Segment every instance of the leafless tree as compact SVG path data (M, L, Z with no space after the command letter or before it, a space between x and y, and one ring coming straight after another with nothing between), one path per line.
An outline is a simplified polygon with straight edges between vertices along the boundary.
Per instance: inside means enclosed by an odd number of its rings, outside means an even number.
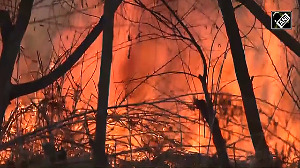
M84 10L91 8L101 11L102 7L86 5L91 1L80 1L66 0L43 6L38 6L42 1L33 2L32 9L38 8L51 9L53 5L70 6L70 12L40 20L28 18L27 25L35 24L41 27L48 23L58 27L64 25L55 18L67 18L68 14L73 11L81 16L98 19L95 26L88 25L83 27L67 27L71 30L75 29L74 38L70 48L63 45L64 38L72 38L63 33L55 35L60 41L63 52L53 51L56 56L49 70L45 68L37 50L39 68L37 72L29 72L38 74L33 81L24 80L20 82L20 75L8 75L7 80L9 84L2 89L7 93L3 108L3 117L8 102L16 99L15 107L2 124L0 149L15 154L10 158L27 157L25 153L30 153L30 161L40 157L42 143L54 143L54 151L63 147L67 151L69 163L77 165L91 162L95 167L105 167L108 163L114 167L130 165L135 166L167 166L167 164L178 166L215 166L216 160L214 154L218 156L220 165L224 167L231 165L245 167L243 160L252 160L251 137L257 157L261 151L268 157L270 152L278 158L278 164L293 165L299 156L299 137L291 127L297 120L299 109L299 96L297 84L299 73L299 67L297 63L298 43L291 32L269 30L285 44L283 61L287 66L279 70L263 34L264 28L269 29L270 18L255 1L243 1L223 2L213 1L143 0L123 1L120 9L115 12L122 1L106 1L103 15L94 16ZM16 17L21 7L15 7L15 15L3 8L1 20L2 41L11 38L6 32L17 25ZM251 57L255 53L255 59L266 59L265 63L274 69L274 74L265 74L260 71L253 70L253 61ZM267 94L268 87L259 81L270 79L279 89L278 99L268 99ZM102 47L97 44L97 52L94 57L87 58L85 53L103 30ZM18 43L18 49L10 67L17 72L20 58L26 49ZM29 103L21 105L22 96L39 91L43 95L38 100L32 99ZM86 88L87 82L95 89L94 93L85 94ZM245 89L250 101L245 102L245 91L240 95L235 88ZM90 73L85 72L85 67L96 64L95 69ZM49 36L49 47L54 49L56 45ZM231 62L235 62L235 68L244 68L234 71ZM253 22L245 22L245 16L251 18ZM101 66L99 71L97 66L101 56ZM235 77L235 73L245 72L240 76ZM286 107L283 103L290 103L291 108ZM83 81L84 77L88 77L88 82ZM247 9L255 16L246 13ZM1 75L8 73L3 69ZM94 158L93 164L89 157ZM3 49L8 45L3 43ZM251 117L255 123L249 121ZM246 65L245 55L249 70ZM100 76L94 75L100 72Z

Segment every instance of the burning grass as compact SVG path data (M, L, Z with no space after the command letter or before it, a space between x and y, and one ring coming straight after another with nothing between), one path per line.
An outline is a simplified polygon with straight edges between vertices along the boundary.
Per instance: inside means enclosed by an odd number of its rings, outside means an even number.
M128 57L115 56L113 77L120 81L112 84L115 94L111 94L107 124L106 151L110 165L114 167L215 167L217 162L216 157L216 152L207 123L193 104L193 97L204 98L203 93L199 93L201 84L194 80L202 66L199 60L199 56L185 35L183 29L162 6L149 1L150 9L144 9L126 2L123 13L119 14L116 23L129 27L128 31L122 27L115 28L118 33L118 45L114 46L115 55L121 54ZM42 144L49 143L53 144L52 153L64 149L67 155L67 162L56 166L83 167L88 167L92 165L91 160L93 149L95 129L95 117L97 97L93 94L97 91L94 79L99 59L98 42L97 42L68 73L53 84L45 89L27 97L18 98L7 111L1 134L2 140L0 158L2 164L11 162L20 165L29 165L33 167L50 166L48 155ZM211 81L211 86L207 86L211 95L222 134L226 141L227 149L231 164L235 167L248 167L254 160L254 152L251 141L241 99L239 95L235 80L229 81L235 75L226 59L228 51L227 38L219 37L218 33L223 31L221 22L212 20L208 16L208 12L214 18L218 18L219 12L213 10L215 4L209 3L191 7L187 13L180 9L176 10L185 23L189 23L186 28L192 30L197 45L209 49L209 77ZM290 100L285 101L284 92L290 90L295 103L297 89L291 82L292 65L287 74L289 84L275 88L270 84L278 79L272 76L273 68L263 57L259 47L253 46L252 42L260 44L257 35L249 32L246 36L250 42L245 42L245 50L252 74L262 74L257 70L265 69L267 75L259 75L251 77L253 84L257 97L265 97L256 99L266 139L277 166L290 167L296 167L300 159L299 110L286 110L281 107L292 106ZM61 32L54 38L49 34L50 43L48 47L53 49L48 69L44 67L38 51L38 60L31 60L35 70L28 68L29 73L22 76L23 81L19 81L21 75L17 72L16 83L27 81L23 76L33 76L37 78L45 75L63 62L76 47L84 33L75 32L72 40L72 34L68 30ZM276 40L270 40L270 47L277 46L272 52L273 59L278 59L276 54L284 54L278 51ZM245 17L248 25L249 16L245 14L239 15L241 23ZM177 7L188 7L185 1L178 1ZM240 32L248 32L248 26L244 27ZM260 62L252 55L260 55ZM133 10L134 14L124 12ZM171 1L175 7L177 1ZM277 92L282 92L279 99ZM201 15L202 19L194 19ZM202 5L207 9L202 11ZM96 53L90 58L91 53ZM221 75L226 76L221 80Z
M110 164L114 167L207 167L215 166L216 162L215 148L210 140L211 134L202 117L190 101L186 101L188 97L200 94L182 95L171 98L160 98L143 102L110 107L108 123L106 148ZM68 166L75 167L81 164L85 167L91 164L91 157L95 126L95 111L91 107L76 109L74 105L82 101L68 96L57 90L51 90L58 87L54 85L44 90L44 98L26 105L19 104L11 113L5 121L2 145L6 151L1 153L2 164L10 160L18 163L33 165L41 165L41 159L47 167L47 158L42 147L43 143L53 142L56 151L63 147L67 154ZM227 143L227 148L231 163L236 167L247 167L253 159L253 152L248 131L240 97L228 94L220 94L216 107L222 133ZM299 159L299 151L297 147L300 141L297 136L292 134L289 130L285 129L286 126L271 119L264 122L266 137L269 144L277 144L274 146L270 146L277 164L286 166L295 167ZM66 106L66 100L74 102L72 106ZM261 110L261 115L270 118L267 113ZM290 139L283 139L282 134L288 134Z

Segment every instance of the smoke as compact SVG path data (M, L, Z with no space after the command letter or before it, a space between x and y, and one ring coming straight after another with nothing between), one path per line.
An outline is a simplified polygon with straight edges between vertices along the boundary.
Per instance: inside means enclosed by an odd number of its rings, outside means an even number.
M114 48L111 77L110 98L109 105L119 104L124 97L130 103L140 102L179 95L203 92L199 80L191 76L182 74L159 74L162 73L178 71L192 74L197 76L203 73L203 67L201 58L195 47L189 41L167 36L175 31L160 23L147 11L129 4L123 4L117 11L115 22L114 37ZM296 67L292 72L291 79L296 93L300 94L299 81L299 59L284 48L280 41L263 27L245 7L240 7L235 10L236 17L244 46L246 58L250 76L254 76L253 85L259 107L270 117L274 112L273 120L285 125L288 130L299 139L299 132L295 129L299 121L293 113L286 113L278 108L291 112L299 112L278 78L278 74L285 83L288 79L286 61ZM76 46L84 38L87 32L83 29L91 28L98 20L102 13L102 5L97 0L82 4L80 0L74 4L67 1L61 4L57 4L52 1L44 1L35 7L32 13L31 22L22 42L22 55L20 67L15 69L14 77L21 76L20 82L30 81L42 75L37 73L39 69L38 55L40 56L43 69L49 69L49 62L59 57L72 46ZM216 1L199 1L189 0L185 1L169 0L170 5L183 20L202 49L209 64L209 89L216 88L216 83L220 78L220 92L235 95L241 95L236 79L233 62L223 21ZM86 53L78 66L71 71L75 82L85 87L82 94L86 100L92 95L97 95L97 89L102 42L100 36ZM176 20L160 2L148 0L142 2L173 22L182 33L185 38L189 36ZM293 8L296 4L290 3L280 3L274 7L271 1L259 2L264 5L268 15L272 9L288 10ZM204 131L198 127L192 130L196 134L201 133L196 139L188 138L195 143L207 144L207 137L203 141ZM281 128L276 131L292 143L285 131ZM267 125L269 119L266 115L261 114L263 125ZM250 133L243 128L234 128L235 131L244 134ZM238 143L241 147L249 146L249 150L253 151L247 139L245 143ZM189 109L183 109L181 114L192 115ZM193 98L186 96L182 101L190 102ZM70 81L66 81L65 86L76 85ZM245 124L245 118L238 118L240 123ZM267 106L265 101L276 106ZM277 141L267 141L274 145ZM190 124L191 128L195 128L195 124ZM240 137L235 137L231 141L236 140ZM172 109L174 106L163 108ZM268 48L269 57L265 48ZM278 73L274 70L274 64ZM95 101L90 105L96 105ZM73 42L78 39L78 43Z
M269 120L285 125L287 123L285 128L290 129L293 134L299 137L299 133L292 127L298 125L299 119L289 119L291 115L297 115L293 112L299 112L292 99L282 84L286 85L288 71L287 62L290 66L293 64L298 67L297 62L298 58L289 52L278 39L261 25L247 9L242 6L235 11L245 51L246 58L250 76L254 76L253 81L254 91L261 114L261 119L265 128L268 124ZM126 42L129 46L116 54L114 59L115 77L115 81L129 81L134 78L151 75L154 73L173 71L181 71L190 72L195 75L202 74L202 63L199 55L192 46L184 50L187 43L180 41L161 39L154 39L154 37L165 35L152 28L157 27L167 31L163 24L159 24L155 18L145 11L134 9L132 13L125 15L132 20L141 22L134 24L123 24L128 26L129 30L123 27L117 30L118 34L115 43L121 43ZM206 57L211 56L210 75L213 74L214 86L220 75L220 86L223 92L235 95L240 95L240 91L236 79L231 53L228 49L228 40L222 18L215 1L192 3L195 1L171 1L170 4L190 29L197 41L201 45ZM149 99L160 97L193 92L202 91L200 83L191 77L176 75L160 75L162 76L150 78L145 81L140 80L132 82L124 82L123 87L125 91L124 96L134 90L129 99L133 102L140 102ZM274 6L268 1L264 2L260 1L269 15L271 10L291 10L296 5L293 3L280 3ZM164 6L160 4L156 7L150 8L158 11L167 18L171 15ZM295 71L291 77L295 92L299 94L299 86L296 86L296 81L299 81L299 75ZM277 134L281 134L292 143L296 141L289 139L285 131L279 128ZM145 38L136 40L128 41L126 37L130 36L132 40L139 34ZM219 57L225 53L227 56L223 63L223 57ZM289 113L283 112L282 109L289 111ZM269 140L274 144L279 142ZM266 135L269 137L271 133L267 132ZM290 86L288 91L293 92ZM268 103L276 106L267 106ZM150 2L144 3L151 6ZM185 51L179 53L180 49ZM239 3L234 3L235 7ZM145 82L140 86L140 82ZM236 132L240 129L236 127ZM156 72L162 66L164 67ZM174 18L170 19L175 22ZM132 16L139 16L140 18Z

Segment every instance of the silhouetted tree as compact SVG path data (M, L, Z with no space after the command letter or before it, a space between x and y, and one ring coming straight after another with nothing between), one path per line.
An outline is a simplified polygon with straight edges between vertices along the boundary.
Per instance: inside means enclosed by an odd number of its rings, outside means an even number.
M10 18L8 11L2 10L0 12L0 24L2 40L3 46L0 61L0 130L1 132L2 123L5 115L5 111L11 100L20 96L32 93L44 88L49 85L62 76L80 59L83 54L95 40L103 30L104 24L108 24L108 27L106 27L106 31L112 31L110 27L112 24L113 14L119 5L122 1L118 1L108 8L106 6L105 14L101 18L98 23L75 50L66 60L65 62L60 65L54 70L47 75L39 79L25 83L21 84L12 84L11 82L12 74L17 56L20 50L20 44L29 22L33 5L34 0L22 0L19 5L18 16L14 25ZM99 142L100 146L95 146L105 150L105 132L99 136L104 136L104 143L100 143ZM106 120L106 117L102 115L97 115L102 118L99 120ZM107 109L107 105L106 107L101 105L102 109ZM107 39L107 35L105 35L103 39ZM103 89L98 89L101 90L101 94L103 94ZM105 47L108 47L104 45L104 51L106 51ZM108 104L106 103L104 98L103 103ZM50 160L53 160L53 157L50 157ZM101 77L105 77L105 73ZM109 45L109 42L104 44ZM106 58L106 55L102 57ZM103 59L105 63L106 59ZM108 52L104 52L107 54Z
M100 72L98 88L98 105L96 117L96 129L94 145L94 158L96 167L108 167L108 161L105 152L106 133L106 129L108 101L110 81L110 76L112 57L113 36L114 18L114 13L117 8L122 1L120 0L109 0L111 1L106 0L104 7L104 15L106 23L104 27L103 34L103 41L102 52Z

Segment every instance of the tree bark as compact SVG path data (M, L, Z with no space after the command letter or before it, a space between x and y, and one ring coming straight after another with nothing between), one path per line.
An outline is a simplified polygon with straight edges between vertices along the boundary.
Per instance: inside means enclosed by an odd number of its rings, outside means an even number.
M240 89L242 97L248 125L249 130L251 135L252 141L256 154L256 159L261 160L260 163L264 164L269 165L270 158L270 154L269 149L266 142L262 128L257 106L253 89L252 83L249 75L244 52L239 32L239 29L236 21L232 4L230 0L218 0L219 6L221 10L225 24L226 29L230 44L234 65L236 75Z

